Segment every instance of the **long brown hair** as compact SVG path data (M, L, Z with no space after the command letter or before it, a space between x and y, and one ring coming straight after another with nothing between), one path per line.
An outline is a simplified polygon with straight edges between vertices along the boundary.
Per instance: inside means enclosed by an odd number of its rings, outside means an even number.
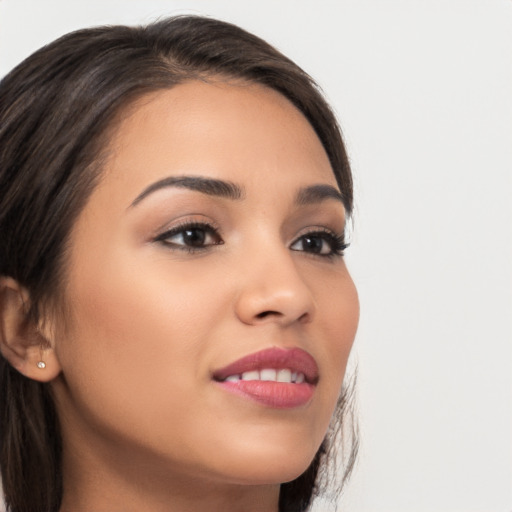
M295 64L261 39L231 24L203 17L181 16L162 20L144 27L109 26L82 30L66 35L36 52L19 65L0 82L0 276L10 276L29 291L32 302L26 321L37 322L44 302L58 297L65 269L66 243L72 226L101 173L101 156L106 132L119 112L132 101L149 92L169 88L189 80L213 77L241 79L261 84L280 92L302 112L315 130L326 151L349 214L352 210L352 177L340 130L334 115L311 78ZM25 378L0 357L0 465L6 504L10 512L54 512L59 509L62 496L61 449L58 419L48 385ZM326 461L337 432L347 428L346 416L348 395L344 392L338 404L336 421L309 468L298 479L281 485L279 510L285 512L305 511L320 487L320 474L327 475ZM351 436L353 442L346 453L343 480L351 470L357 449L357 436ZM356 432L351 422L349 430Z

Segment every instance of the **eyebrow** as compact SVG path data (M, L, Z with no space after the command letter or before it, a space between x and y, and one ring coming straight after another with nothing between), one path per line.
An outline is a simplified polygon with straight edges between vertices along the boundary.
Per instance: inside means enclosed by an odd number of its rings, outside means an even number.
M179 176L175 177L168 177L158 181L150 185L140 193L130 205L132 207L136 205L149 195L158 190L169 187L185 188L191 190L200 192L207 195L215 196L235 200L241 199L245 196L243 188L233 182L198 176Z
M139 194L129 206L134 207L151 194L163 188L172 187L183 188L199 192L208 195L235 200L239 200L245 198L245 191L243 187L235 183L228 181L198 176L175 176L162 179L150 185ZM304 206L318 204L329 199L333 199L342 203L345 207L345 199L342 193L333 186L325 184L316 184L299 189L295 199L295 204L299 206Z
M317 184L300 189L296 197L295 203L300 206L304 206L308 205L317 204L329 199L333 199L340 202L345 206L345 198L341 192L333 186L325 184Z

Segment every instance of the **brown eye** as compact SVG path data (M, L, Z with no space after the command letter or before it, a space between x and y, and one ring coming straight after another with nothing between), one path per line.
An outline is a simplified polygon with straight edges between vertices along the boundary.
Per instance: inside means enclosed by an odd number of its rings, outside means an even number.
M345 243L343 234L339 236L327 231L319 231L317 232L308 233L298 238L290 247L291 250L304 252L324 257L342 256L344 251L349 245Z
M203 229L199 228L193 228L191 229L187 229L182 231L180 235L184 245L195 247L200 247L204 245L209 235Z
M158 236L155 241L160 242L172 248L181 249L204 249L210 246L223 244L223 242L216 229L207 224L199 223L195 223L176 227Z
M331 252L331 248L325 239L318 236L304 236L301 240L302 246L302 250L313 253L318 254L326 254Z

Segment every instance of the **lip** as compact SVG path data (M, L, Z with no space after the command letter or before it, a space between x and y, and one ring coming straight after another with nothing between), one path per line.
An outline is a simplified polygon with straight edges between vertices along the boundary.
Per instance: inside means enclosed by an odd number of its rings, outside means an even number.
M250 354L224 367L213 372L213 380L224 390L273 408L291 408L303 406L311 400L319 377L318 365L312 356L304 350L298 348L286 349L274 347ZM245 372L266 369L282 369L284 368L299 373L304 373L305 381L301 383L292 383L256 380L252 381L224 381L228 377L234 375L240 375Z

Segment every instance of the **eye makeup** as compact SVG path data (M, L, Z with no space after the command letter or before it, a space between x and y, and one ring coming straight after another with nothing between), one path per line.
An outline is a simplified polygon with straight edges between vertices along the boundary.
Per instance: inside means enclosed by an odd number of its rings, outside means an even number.
M320 227L311 229L297 238L296 241L291 244L290 249L296 251L303 251L316 256L330 259L343 256L345 250L351 245L345 241L345 233L339 235L325 228Z
M172 250L186 251L190 253L204 251L225 243L219 232L219 228L208 222L184 220L177 225L165 231L154 238L153 242L158 242ZM289 247L292 251L305 253L318 257L331 259L343 256L346 249L349 245L345 240L344 232L339 235L324 227L319 227L309 228L294 240Z
M202 251L216 245L222 245L224 242L220 236L218 228L207 222L191 221L184 220L176 226L162 233L155 238L153 242L159 242L173 250L184 250L190 252Z

